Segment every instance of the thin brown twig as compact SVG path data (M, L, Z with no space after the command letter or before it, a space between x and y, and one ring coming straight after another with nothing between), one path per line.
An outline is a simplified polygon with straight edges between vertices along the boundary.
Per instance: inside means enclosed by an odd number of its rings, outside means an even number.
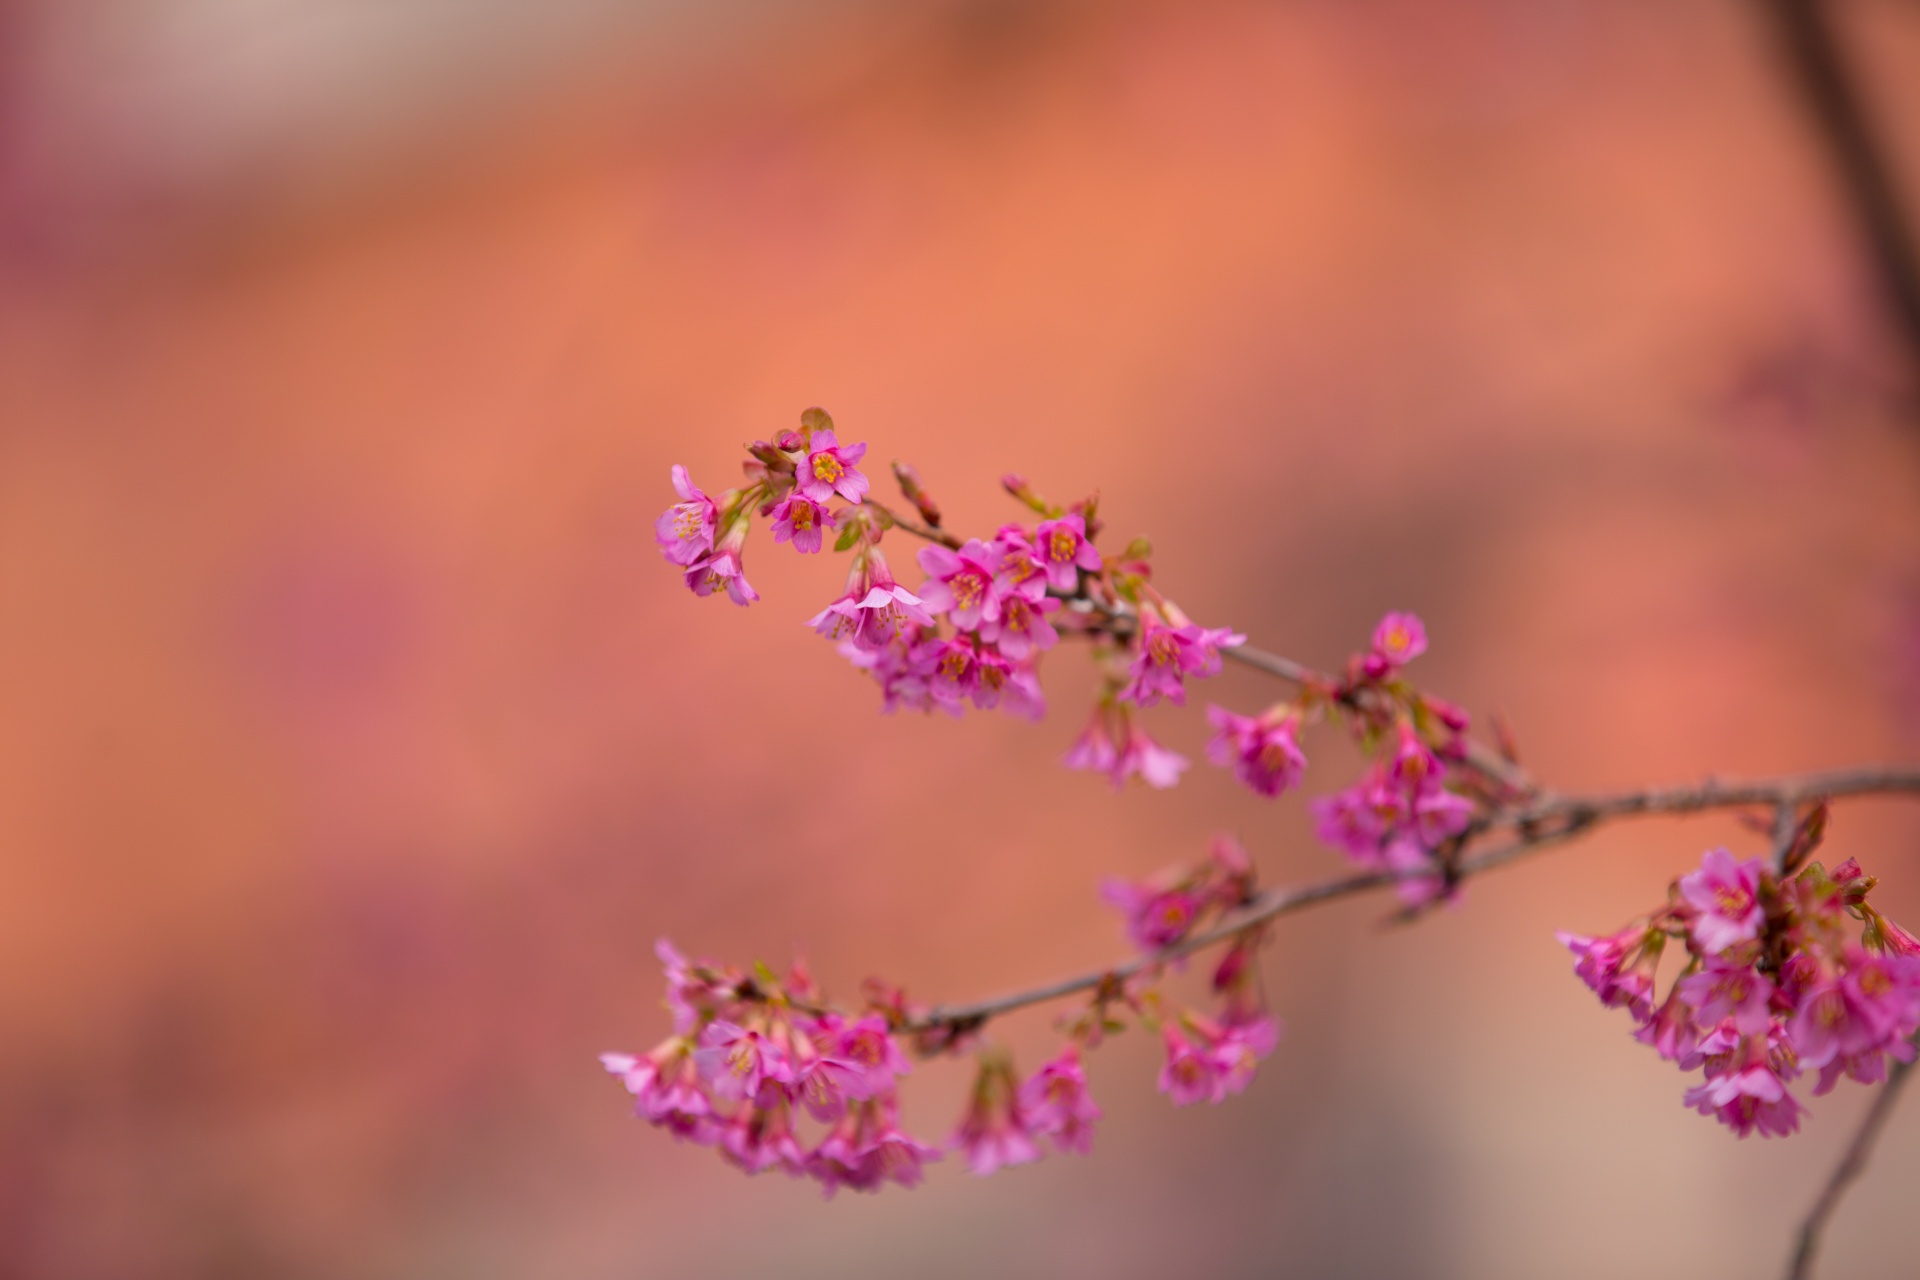
M1515 826L1519 833L1513 840L1462 859L1453 873L1456 883L1585 835L1606 822L1624 818L1759 806L1788 807L1815 795L1836 799L1873 795L1920 795L1920 767L1870 767L1742 782L1709 781L1692 787L1671 787L1596 796L1551 798L1498 815L1492 826ZM1432 874L1420 872L1364 872L1307 885L1267 890L1216 925L1161 951L1004 996L962 1005L937 1007L907 1023L907 1030L925 1030L946 1026L975 1027L1005 1013L1100 987L1226 940L1254 926L1305 908Z
M1788 1280L1808 1280L1826 1226L1850 1185L1862 1174L1878 1137L1892 1115L1902 1089L1913 1068L1913 1062L1896 1062L1847 1148L1800 1227L1796 1247L1787 1272Z

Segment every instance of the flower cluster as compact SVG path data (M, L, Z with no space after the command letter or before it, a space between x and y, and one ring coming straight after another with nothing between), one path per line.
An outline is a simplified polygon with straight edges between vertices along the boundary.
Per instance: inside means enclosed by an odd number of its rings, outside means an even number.
M1187 761L1155 744L1134 720L1132 710L1163 702L1184 706L1186 680L1218 674L1223 650L1245 640L1227 628L1202 628L1152 588L1144 539L1111 560L1094 544L1100 530L1095 497L1062 508L1044 499L1017 475L1002 484L1035 518L1003 525L991 538L962 539L942 529L940 509L912 468L896 461L893 472L924 524L917 527L870 497L870 482L859 469L866 444L841 445L825 411L809 409L798 430L747 445L746 486L709 499L677 465L671 475L680 500L656 522L657 542L697 595L723 591L740 605L759 598L744 576L741 555L754 515L771 519L774 540L813 554L835 533L834 550L853 553L846 590L808 623L881 687L884 708L960 713L969 706L1040 718L1046 708L1037 670L1041 655L1060 642L1063 626L1091 638L1103 670L1103 692L1094 723L1067 757L1069 765L1107 773L1118 785L1136 776L1159 788L1176 782ZM928 540L916 557L925 579L911 590L898 582L879 544L896 527Z
M1815 861L1794 874L1777 876L1758 858L1739 863L1723 848L1706 853L1701 869L1677 880L1667 907L1611 936L1589 937L1562 932L1557 937L1576 957L1575 973L1610 1007L1626 1008L1636 1025L1635 1037L1686 1071L1703 1070L1704 1081L1686 1092L1685 1104L1720 1120L1740 1135L1782 1136L1796 1132L1803 1108L1787 1086L1805 1072L1818 1071L1815 1095L1827 1093L1844 1076L1866 1084L1885 1079L1887 1057L1911 1062L1920 1021L1920 941L1878 913L1865 901L1875 883L1851 858L1829 872ZM1655 999L1657 971L1669 942L1681 943L1687 959L1661 1000Z
M773 1169L818 1180L829 1194L841 1187L872 1192L889 1180L910 1187L920 1182L922 1166L940 1153L899 1129L896 1082L910 1067L888 1019L876 1013L854 1019L819 1007L812 981L798 965L783 983L763 968L751 976L705 963L693 964L663 940L655 948L665 967L675 1032L645 1056L605 1053L601 1062L635 1097L638 1116L688 1141L717 1148L724 1159L751 1174ZM803 1142L799 1125L803 1113L825 1129L815 1141Z
M715 1148L724 1159L751 1175L773 1170L818 1181L829 1196L841 1188L872 1192L889 1182L911 1187L922 1181L924 1164L941 1159L942 1149L914 1138L899 1127L898 1082L910 1069L908 1047L934 1053L959 1047L961 1036L915 1042L901 1027L923 1013L877 982L863 1014L846 1014L827 1007L805 969L797 964L783 980L761 965L751 974L706 962L692 963L664 939L655 946L665 970L673 1033L647 1054L605 1053L600 1061L634 1096L637 1116L683 1140ZM1074 1042L1022 1083L1004 1053L986 1052L967 1109L947 1147L962 1153L971 1171L982 1174L1038 1159L1043 1142L1062 1152L1087 1154L1100 1111L1088 1091L1078 1043ZM1100 1029L1114 1029L1102 1003L1098 1019L1083 1020L1077 1040L1097 1044Z
M1464 758L1468 716L1456 706L1417 691L1402 677L1402 667L1427 649L1426 633L1418 616L1389 612L1376 629L1371 650L1350 660L1345 680L1318 695L1310 689L1298 709L1283 708L1262 718L1264 723L1292 723L1287 717L1313 713L1322 705L1347 711L1358 744L1372 761L1360 780L1349 788L1310 802L1319 839L1341 850L1363 868L1401 875L1397 890L1410 907L1450 895L1452 887L1441 855L1447 844L1468 829L1477 808L1469 793L1478 779L1459 767ZM1220 712L1215 720L1223 729L1214 746L1221 755L1230 755L1252 736L1239 719ZM1236 772L1253 787L1263 777L1245 757ZM1275 791L1290 783L1283 767Z

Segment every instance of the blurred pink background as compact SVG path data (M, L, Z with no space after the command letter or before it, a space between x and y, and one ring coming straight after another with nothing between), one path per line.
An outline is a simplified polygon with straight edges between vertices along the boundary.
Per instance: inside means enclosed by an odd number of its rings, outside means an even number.
M1196 615L1311 663L1337 664L1388 607L1426 615L1429 688L1512 720L1530 764L1567 790L1920 758L1920 440L1907 376L1842 197L1755 11L1737 0L1307 0L342 4L297 0L47 0L0 10L0 1277L1012 1277L1768 1275L1869 1095L1847 1085L1790 1142L1741 1142L1679 1105L1685 1082L1589 998L1551 935L1621 925L1711 844L1755 841L1725 817L1623 828L1472 885L1465 909L1395 930L1374 898L1287 922L1265 964L1289 1036L1245 1097L1177 1114L1153 1089L1154 1046L1127 1035L1091 1066L1106 1118L1095 1153L976 1181L948 1163L920 1191L822 1201L812 1186L741 1176L635 1122L594 1055L664 1034L653 939L737 961L804 953L834 991L885 973L927 1000L983 996L1121 954L1096 881L1197 856L1213 829L1240 830L1270 882L1333 874L1295 799L1262 803L1203 765L1176 792L1121 794L1058 767L1091 685L1078 653L1049 658L1049 720L881 718L873 691L804 628L844 568L754 543L755 609L690 598L651 543L672 461L723 488L743 442L826 405L849 437L918 464L960 528L999 523L1003 469L1066 497L1099 486L1114 536L1152 535L1162 583ZM1910 1100L1835 1227L1825 1275L1907 1277L1920 1250L1920 1101ZM1852 0L1841 15L1903 172L1920 176L1920 13L1894 0ZM1865 802L1841 813L1830 846L1883 876L1882 905L1920 925L1920 806ZM943 1135L966 1073L941 1063L915 1077L908 1119ZM1311 739L1315 791L1352 775L1344 741ZM1197 759L1201 716L1163 711L1152 728ZM1237 669L1203 692L1247 710L1267 689ZM1039 1013L1008 1026L1030 1063L1050 1037Z

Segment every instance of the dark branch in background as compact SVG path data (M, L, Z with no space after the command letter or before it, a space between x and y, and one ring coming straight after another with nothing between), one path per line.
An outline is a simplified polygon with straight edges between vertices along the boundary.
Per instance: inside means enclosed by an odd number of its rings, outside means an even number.
M1833 159L1841 185L1865 239L1887 306L1909 349L1916 373L1920 375L1920 260L1883 139L1877 135L1848 64L1827 0L1761 0L1805 103Z
M1841 46L1828 0L1762 0L1805 103L1833 159L1841 185L1865 239L1892 320L1907 346L1913 374L1920 378L1920 259L1884 142L1876 133ZM1807 1280L1821 1232L1848 1186L1861 1173L1875 1138L1891 1113L1910 1065L1896 1064L1847 1152L1804 1223L1788 1273L1790 1280ZM1776 832L1776 860L1784 862L1788 852L1785 835ZM1778 810L1783 831L1787 824L1788 805Z
M1787 1272L1788 1280L1809 1280L1823 1231L1845 1192L1863 1171L1877 1138L1891 1116L1902 1088L1912 1071L1913 1062L1894 1063L1866 1116L1801 1227L1795 1252Z

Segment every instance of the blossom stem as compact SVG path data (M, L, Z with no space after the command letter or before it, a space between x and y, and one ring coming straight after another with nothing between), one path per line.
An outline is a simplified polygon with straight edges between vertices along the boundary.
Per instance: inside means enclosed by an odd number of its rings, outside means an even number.
M1796 1247L1787 1272L1788 1280L1809 1280L1824 1229L1850 1185L1862 1174L1876 1141L1892 1114L1905 1082L1912 1072L1913 1062L1895 1062L1888 1071L1887 1078L1842 1157L1800 1227Z
M961 539L949 532L925 526L903 516L885 505L871 498L866 498L862 505L874 508L885 514L894 526L911 535L933 543L957 550L964 545Z
M1538 798L1495 815L1487 827L1513 826L1516 838L1460 859L1453 873L1456 883L1585 835L1606 823L1623 818L1762 806L1788 806L1817 797L1835 799L1877 795L1920 795L1920 767L1871 766L1862 768L1739 782L1712 780L1689 787L1654 788L1606 795ZM1310 884L1266 890L1213 927L1152 954L1001 997L963 1005L935 1007L907 1024L907 1030L974 1029L994 1017L1115 982L1230 938L1255 925L1322 903L1390 886L1430 871L1419 869L1409 872L1383 871L1359 873Z

